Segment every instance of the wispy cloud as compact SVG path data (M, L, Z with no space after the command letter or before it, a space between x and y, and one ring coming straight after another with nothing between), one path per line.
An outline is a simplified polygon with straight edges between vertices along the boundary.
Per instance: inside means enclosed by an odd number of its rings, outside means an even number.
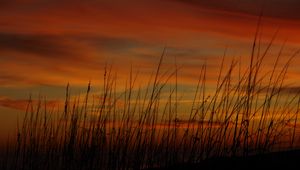
M32 54L37 55L41 57L62 58L66 58L71 56L73 57L77 56L80 51L75 51L75 48L65 42L63 37L54 36L40 35L17 34L9 33L0 33L0 48L3 54L3 51L12 51L16 52Z
M242 13L250 15L259 15L262 10L264 12L264 16L269 17L277 18L292 19L300 19L300 13L298 12L300 9L300 2L297 0L284 0L286 1L278 0L269 0L265 1L257 0L206 0L202 1L196 0L174 0L176 1L187 4L200 7L201 8L209 9L214 10L219 10L238 13Z
M233 57L248 56L255 31L257 16L262 6L261 2L257 0L252 1L224 0L201 1L191 0L170 0L166 1L154 0L133 0L127 1L115 0L111 1L99 0L92 1L68 0L58 0L46 1L31 0L27 1L1 1L0 9L0 82L5 85L14 84L33 84L64 85L68 82L78 85L84 85L90 80L96 83L101 81L105 62L112 63L118 72L118 78L129 73L131 64L146 70L142 76L146 79L154 68L164 47L168 48L164 64L174 65L174 58L188 70L181 74L183 83L188 83L190 79L197 77L202 64L207 61L211 70L208 78L213 79L218 67L216 60L222 56L226 46L235 48L228 51L237 51ZM282 40L289 36L288 40L297 45L300 41L299 31L300 25L296 22L299 14L294 11L298 8L299 1L293 0L282 1L276 0L268 0L265 6L265 16L263 24L263 30L267 40L275 32L277 25L281 26L280 33L277 39Z
M35 106L37 106L38 100L30 100L16 99L12 99L5 97L0 97L0 106L3 107L24 111L26 111L26 110L30 103L34 105ZM41 101L41 104L44 106L49 107L51 108L56 107L62 102L53 100L51 101L47 101L45 102Z

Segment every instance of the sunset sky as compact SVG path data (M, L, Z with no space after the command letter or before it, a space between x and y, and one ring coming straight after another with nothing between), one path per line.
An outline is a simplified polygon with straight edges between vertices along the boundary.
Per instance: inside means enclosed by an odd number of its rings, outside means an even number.
M63 99L66 83L70 83L74 93L83 92L89 81L96 85L101 83L105 64L111 64L118 74L121 81L127 77L132 64L134 71L140 70L142 78L149 76L154 69L164 48L166 47L166 53L164 61L166 67L173 66L176 60L182 68L179 74L179 83L188 87L196 82L201 65L207 62L209 79L215 79L219 65L226 48L228 60L237 57L245 58L244 63L245 65L250 55L259 15L263 11L261 30L262 44L264 48L278 29L278 33L270 54L267 58L265 68L274 61L274 56L285 41L287 42L283 55L283 59L291 55L300 48L300 0L294 0L139 0L5 0L0 2L0 102L1 130L2 134L12 126L18 112L23 111L30 94L34 96L41 94L46 96L53 102ZM298 89L300 77L299 55L292 62L288 78L294 87Z

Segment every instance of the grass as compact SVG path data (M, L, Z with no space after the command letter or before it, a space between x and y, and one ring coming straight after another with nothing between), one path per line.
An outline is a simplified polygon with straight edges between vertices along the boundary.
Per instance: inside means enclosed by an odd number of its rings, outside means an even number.
M178 86L178 73L179 69L176 64L174 70L162 70L165 50L161 56L156 69L145 88L135 85L138 77L131 69L128 81L124 86L124 90L120 93L117 88L117 78L110 67L106 67L104 72L102 89L100 97L91 95L91 83L89 83L84 98L72 97L67 84L64 109L47 108L46 100L42 99L35 105L29 102L24 119L18 124L15 143L9 142L2 160L2 169L75 169L142 169L174 166L178 164L198 164L208 159L219 157L247 157L251 155L266 153L278 150L295 149L298 141L297 130L298 114L300 110L300 93L287 93L284 81L290 64L297 52L288 59L283 67L278 66L284 45L280 51L270 72L264 73L262 69L262 64L273 43L274 37L269 43L264 51L255 35L249 66L242 72L240 60L234 60L225 68L225 52L213 92L208 92L207 83L207 66L203 65L199 70L199 76L190 108L184 116L179 112L180 100ZM173 79L175 83L169 83Z

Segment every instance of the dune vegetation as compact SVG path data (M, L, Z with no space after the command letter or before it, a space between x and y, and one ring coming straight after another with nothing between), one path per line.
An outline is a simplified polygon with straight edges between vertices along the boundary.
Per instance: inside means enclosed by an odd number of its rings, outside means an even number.
M184 115L178 111L181 106L177 82L179 69L174 65L174 69L165 71L162 69L165 55L165 50L160 58L155 70L145 88L136 84L137 75L131 71L129 78L122 91L117 90L117 79L111 68L107 66L104 72L102 90L97 97L91 94L92 85L89 83L84 97L73 97L67 85L65 100L62 109L48 108L43 98L36 104L29 102L24 119L18 124L15 141L8 142L5 153L1 161L2 169L21 169L26 170L41 169L143 169L169 166L186 163L197 164L208 159L218 157L245 157L252 155L296 148L298 140L297 131L298 116L300 109L300 91L296 91L285 84L285 79L291 62L298 52L288 58L282 67L279 63L283 51L283 47L275 58L272 69L267 72L262 72L262 64L272 45L275 37L269 43L263 51L256 36L253 45L248 66L243 72L239 60L232 60L231 64L225 66L226 55L224 55L220 66L219 75L216 79L213 91L207 91L207 67L205 63L199 70L199 76L189 108Z

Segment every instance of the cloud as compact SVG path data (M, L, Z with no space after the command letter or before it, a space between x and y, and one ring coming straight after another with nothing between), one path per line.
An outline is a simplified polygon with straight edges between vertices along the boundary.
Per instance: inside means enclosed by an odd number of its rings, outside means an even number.
M276 87L275 87L274 91L276 92L280 92L286 94L295 94L299 95L300 93L300 86L285 86L280 88ZM269 91L270 93L270 90Z
M146 46L150 46L150 44L141 40L133 38L129 38L116 36L102 35L97 35L95 34L91 35L82 33L67 35L58 35L46 34L32 33L30 34L20 33L0 32L0 54L9 53L9 52L20 53L20 54L34 56L38 58L46 58L56 60L60 59L63 60L78 60L82 61L86 60L90 63L93 56L90 56L91 53L100 52L109 52L113 53L116 51L128 51L133 49L142 48Z
M0 82L3 86L4 85L10 82L11 83L13 81L22 81L22 78L18 76L14 75L7 75L1 74L0 77Z
M85 34L60 35L42 34L6 33L2 32L0 35L0 54L1 58L0 69L0 82L4 85L25 83L54 85L66 84L68 82L76 84L78 83L85 84L90 80L101 79L100 75L106 62L113 62L116 68L120 71L119 75L122 75L123 69L130 69L125 67L129 63L128 58L130 56L135 57L141 63L148 61L147 58L138 57L143 52L137 49L150 48L152 47L146 42L132 38L116 37L95 35L93 36Z
M174 0L176 1L187 4L200 7L201 8L209 9L214 10L225 11L237 13L241 13L251 15L259 15L262 10L264 11L264 16L276 18L289 19L300 19L300 12L299 14L300 6L300 1L296 0L269 0L265 1L257 0L201 0L203 1L195 0Z
M144 40L139 40L134 38L130 38L114 36L100 35L93 36L87 35L74 35L73 34L72 39L76 41L83 42L99 50L113 52L125 52L134 49L143 47L151 45L149 43L142 41Z
M24 111L26 111L27 107L29 106L30 102L32 103L34 107L38 105L39 101L37 100L32 100L32 101L21 99L12 99L4 97L1 97L0 100L0 106L13 109ZM46 103L46 108L47 107L48 107L52 108L57 106L62 102L55 100L52 100L48 101L47 100L45 104L42 100L41 102L43 108L44 107Z
M53 0L30 0L25 2L17 1L9 1L0 11L0 54L1 58L0 69L0 82L18 81L42 84L52 84L64 85L68 82L74 84L78 83L85 84L91 79L96 77L100 79L106 62L112 61L118 70L118 76L126 75L132 61L143 69L148 68L147 72L151 72L157 62L164 46L170 47L165 61L173 64L175 56L181 64L186 64L189 74L184 74L185 77L191 79L198 75L199 67L203 62L203 58L211 59L217 56L222 56L226 45L235 45L239 55L243 56L247 55L255 30L257 17L245 15L250 14L256 15L260 3L256 0L241 0L237 2L233 0L214 0L210 1L176 0L163 1L155 0L126 1L116 0L112 1L98 0L87 1ZM264 32L272 35L278 20L264 27ZM294 41L299 42L297 26L290 32ZM287 5L297 3L296 1L288 0ZM267 7L277 9L277 5L272 4ZM275 0L269 2L283 3Z
M85 47L78 42L70 40L70 38L63 36L59 36L40 34L27 34L3 32L0 35L0 54L1 58L0 69L1 76L0 77L0 81L6 84L14 84L19 82L28 83L48 84L49 82L53 82L59 77L70 77L70 75L74 75L74 68L84 68L88 64L92 62L92 57L86 56L84 55L87 54ZM46 79L50 80L48 83Z
M70 45L63 43L65 42L63 37L52 36L46 35L30 35L22 34L4 33L0 33L0 49L1 51L5 51L5 50L18 52L22 53L26 53L38 55L44 57L53 57L58 58L63 57L76 56L78 52L76 52L74 48L70 47Z

